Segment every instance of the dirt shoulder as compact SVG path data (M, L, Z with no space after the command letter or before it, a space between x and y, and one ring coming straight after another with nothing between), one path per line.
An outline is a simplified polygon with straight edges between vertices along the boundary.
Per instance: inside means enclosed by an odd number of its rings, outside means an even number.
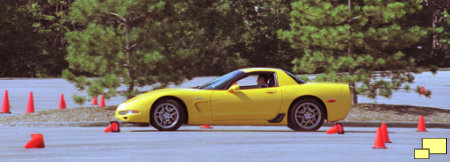
M424 116L426 122L443 123L450 123L450 110L437 108L416 106L406 105L398 105L376 104L359 104L353 105L348 115L344 121L384 121L388 122L397 121L418 121L419 116Z
M404 105L369 104L356 104L358 105L353 105L347 117L344 121L359 121L366 122L381 121L386 122L417 121L420 115L424 116L426 122L443 123L450 123L450 110L427 107ZM115 121L114 114L117 106L108 106L106 107L92 107L70 108L61 110L57 109L40 111L32 114L16 114L14 115L0 114L0 124L7 124L22 122L80 122L103 121Z
M117 106L108 106L106 107L82 107L78 108L58 109L44 110L29 114L16 114L14 115L0 114L0 124L8 124L14 122L74 122L97 121L111 121L115 120L114 115Z

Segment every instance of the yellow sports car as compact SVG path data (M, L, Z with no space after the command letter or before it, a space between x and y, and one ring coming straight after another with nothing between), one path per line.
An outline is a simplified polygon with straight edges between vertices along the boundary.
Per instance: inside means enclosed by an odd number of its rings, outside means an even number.
M351 96L348 84L336 83L321 83L305 82L289 72L280 69L270 68L247 68L236 70L198 87L190 88L172 88L150 91L133 98L119 105L115 113L115 117L120 120L131 123L149 123L158 130L165 131L177 130L182 124L193 125L209 124L214 125L286 125L290 128L297 131L313 131L319 129L325 120L330 121L336 121L344 119L347 115L351 106Z

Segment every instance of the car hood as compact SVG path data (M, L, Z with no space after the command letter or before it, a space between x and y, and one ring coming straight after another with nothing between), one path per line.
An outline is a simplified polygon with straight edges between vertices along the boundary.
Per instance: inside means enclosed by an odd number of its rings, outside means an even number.
M193 90L192 88L163 88L165 89L161 89L149 91L145 93L139 95L130 99L123 103L130 103L134 101L138 100L142 98L146 98L150 96L158 95L163 93L172 92L180 91Z

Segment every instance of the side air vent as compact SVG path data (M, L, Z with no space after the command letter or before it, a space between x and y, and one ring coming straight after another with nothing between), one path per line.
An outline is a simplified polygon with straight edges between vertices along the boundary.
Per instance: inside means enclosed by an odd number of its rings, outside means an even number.
M270 120L267 121L270 123L280 123L283 119L285 115L285 113L281 113L279 114L274 118Z

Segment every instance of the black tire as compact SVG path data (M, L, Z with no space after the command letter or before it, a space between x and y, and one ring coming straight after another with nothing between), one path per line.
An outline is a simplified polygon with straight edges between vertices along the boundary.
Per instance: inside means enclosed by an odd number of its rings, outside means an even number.
M184 120L185 122L185 110L183 106L181 104L174 100L170 99L166 99L159 101L153 106L151 111L150 114L150 124L154 127L160 131L174 131L178 129L183 123Z
M321 103L316 100L312 99L303 99L301 100L295 101L295 102L289 110L288 125L288 127L296 131L315 131L321 127L324 121L325 116L324 109L325 109L322 105Z

